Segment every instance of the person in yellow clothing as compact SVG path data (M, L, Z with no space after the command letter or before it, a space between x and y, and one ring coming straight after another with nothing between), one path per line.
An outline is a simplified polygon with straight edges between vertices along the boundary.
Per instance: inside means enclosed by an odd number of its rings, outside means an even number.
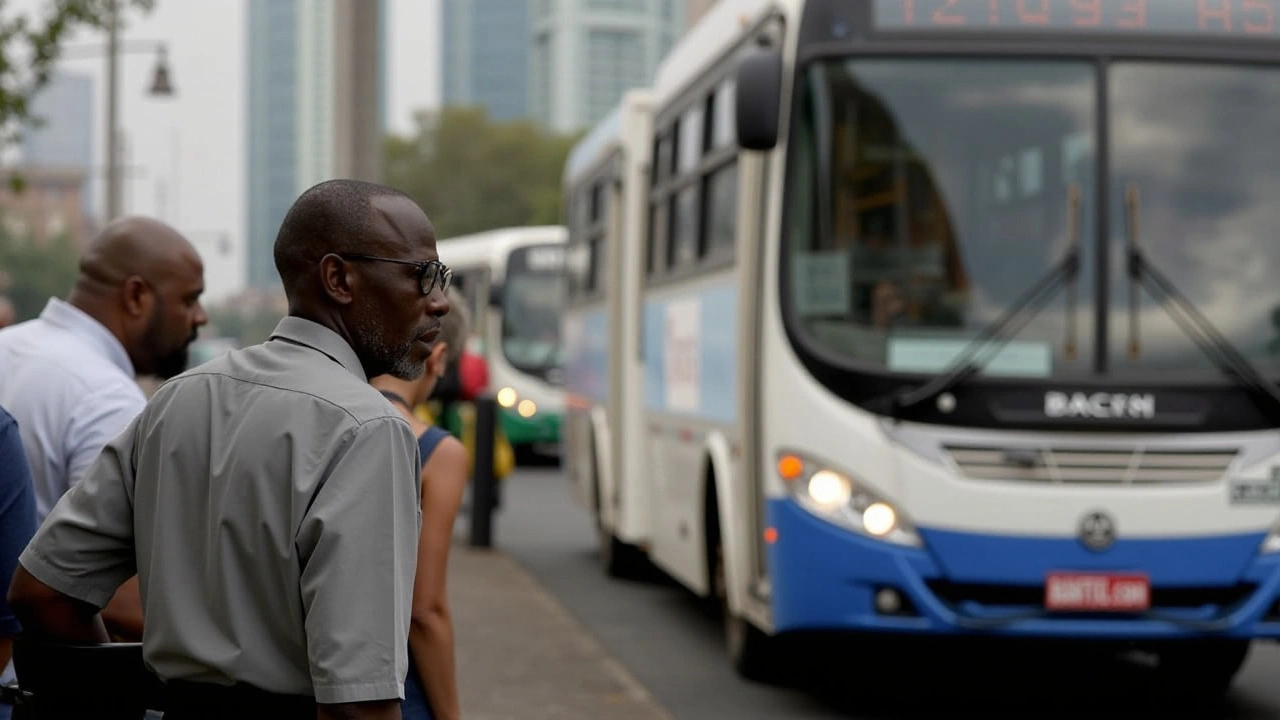
M474 475L475 443L475 406L469 402L464 402L459 405L458 412L461 429L459 437L467 451L469 459L468 472ZM499 426L495 426L494 459L494 471L495 479L501 480L515 469L515 455L512 447ZM428 425L438 424L431 406L436 403L424 402L417 405L414 413L419 420Z

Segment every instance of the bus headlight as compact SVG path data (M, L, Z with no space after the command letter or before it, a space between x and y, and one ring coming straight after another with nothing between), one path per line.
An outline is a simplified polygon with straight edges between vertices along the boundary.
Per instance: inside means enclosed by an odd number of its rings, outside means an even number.
M520 416L527 419L533 417L537 411L537 406L532 400L527 399L520 401L517 407L517 411Z
M824 519L873 538L900 545L920 547L922 542L915 530L896 507L847 474L791 453L784 453L779 456L777 470L787 485L793 498L808 511Z
M518 395L515 389L510 387L503 387L496 393L496 399L499 405L504 408L510 408L516 405Z

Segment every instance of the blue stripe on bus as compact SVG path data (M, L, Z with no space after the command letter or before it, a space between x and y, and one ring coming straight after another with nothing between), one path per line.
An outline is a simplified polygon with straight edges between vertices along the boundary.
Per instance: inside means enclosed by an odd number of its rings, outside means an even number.
M825 522L802 509L792 499L774 499L768 505L769 525L777 530L776 542L767 547L775 630L836 629L941 634L984 633L1019 636L1136 639L1174 638L1208 633L1232 637L1280 638L1280 621L1263 620L1280 596L1280 554L1259 555L1262 533L1192 538L1156 539L1120 539L1105 553L1090 552L1073 539L1006 537L923 529L924 549L890 545ZM956 589L952 597L936 584L940 581L982 587L999 595L1008 589L1022 602L1038 603L1046 572L1051 571L1129 571L1149 574L1157 606L1162 590L1197 589L1235 599L1221 607L1210 604L1198 607L1157 607L1152 614L1105 617L1048 615L1036 604L990 604L1004 600L966 601L967 589ZM878 588L894 588L906 596L918 613L911 616L888 616L876 612L873 599ZM1219 620L1210 630L1171 620ZM1239 597L1231 593L1247 585Z
M643 354L645 370L645 403L648 410L691 416L699 419L729 423L735 420L737 412L738 357L737 286L730 284L647 301L644 307L644 331ZM691 356L696 368L692 377L677 367L686 355Z

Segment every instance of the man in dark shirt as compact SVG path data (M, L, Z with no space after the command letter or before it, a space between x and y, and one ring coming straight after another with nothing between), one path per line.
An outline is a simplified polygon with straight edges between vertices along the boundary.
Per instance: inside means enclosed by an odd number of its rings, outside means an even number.
M10 579L14 573L20 553L30 540L36 529L36 508L31 476L16 422L8 412L0 407L0 592L0 635L0 686L12 682L13 674L11 665L12 639L21 629L5 599ZM0 699L0 720L7 720L11 717L12 707Z

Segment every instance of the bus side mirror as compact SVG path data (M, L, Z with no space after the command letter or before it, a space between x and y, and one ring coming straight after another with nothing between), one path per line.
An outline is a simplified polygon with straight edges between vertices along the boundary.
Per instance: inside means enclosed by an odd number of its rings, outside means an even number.
M761 151L772 149L778 142L782 75L783 64L781 54L776 50L763 48L754 51L743 58L738 68L736 82L736 105L735 109L736 129L739 144L743 149Z
M503 285L495 283L489 286L489 291L488 304L492 307L501 307L503 298Z

